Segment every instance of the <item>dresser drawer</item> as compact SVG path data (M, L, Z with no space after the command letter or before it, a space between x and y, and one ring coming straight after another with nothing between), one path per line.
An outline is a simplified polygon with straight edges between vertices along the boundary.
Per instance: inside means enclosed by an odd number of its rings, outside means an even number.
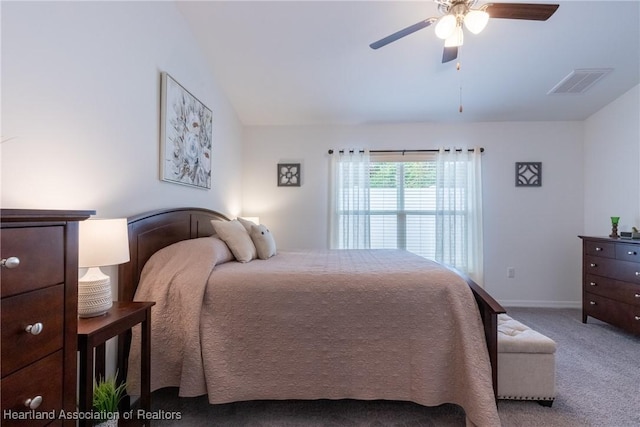
M585 278L584 291L609 298L632 305L640 306L640 285L619 281L609 278L591 275L587 274Z
M584 268L585 274L598 275L596 276L612 278L616 268L616 262L621 262L614 259L592 256L584 256Z
M63 347L64 301L64 285L58 285L3 299L1 303L1 373L3 377ZM42 324L42 331L36 335L25 330L29 325Z
M583 300L583 310L585 314L624 329L633 333L640 333L640 307L622 303L591 293L584 293Z
M43 227L3 228L0 234L0 251L2 259L7 259L11 257L17 257L20 262L16 268L1 268L1 297L5 297L52 285L63 283L65 263L64 254L64 226L43 226Z
M34 416L26 420L12 419L6 416L6 411L13 413L26 413L30 411L25 402L38 396L42 396L42 401L35 411L44 415L53 411L57 417L62 407L62 400L63 392L62 351L59 351L1 380L1 402L3 417L2 426L22 426L37 427L45 425L52 421L49 417L39 420Z
M624 260L625 261L636 262L640 263L640 245L628 244L616 244L616 259Z
M597 256L611 258L615 258L616 254L615 243L610 243L598 241L590 240L584 240L584 254L587 255Z
M585 274L590 274L617 279L618 280L633 283L640 284L640 264L632 262L599 257L585 256L584 259L584 268Z

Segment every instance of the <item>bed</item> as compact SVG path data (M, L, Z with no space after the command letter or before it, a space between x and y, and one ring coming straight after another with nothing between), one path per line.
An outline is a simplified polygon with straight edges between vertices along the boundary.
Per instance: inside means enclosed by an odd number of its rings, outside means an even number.
M200 208L177 208L142 214L129 219L130 262L119 267L119 300L156 300L152 317L152 390L168 386L180 387L180 396L208 395L211 404L264 399L382 399L411 401L428 406L450 403L459 404L465 411L470 425L499 425L495 400L497 365L497 315L505 310L473 281L451 269L403 251L284 251L269 259L240 263L231 259L219 239L209 237L214 233L211 220L230 220L220 213ZM138 340L128 337L118 349L118 371L127 374L131 390L136 390Z

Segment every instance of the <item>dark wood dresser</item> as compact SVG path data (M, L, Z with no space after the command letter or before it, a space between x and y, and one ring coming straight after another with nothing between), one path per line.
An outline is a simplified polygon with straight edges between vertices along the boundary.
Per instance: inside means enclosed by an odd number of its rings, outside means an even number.
M640 240L613 239L605 237L578 236L583 240L583 302L582 309L583 317L582 322L586 323L588 315L621 328L631 333L640 334Z
M78 222L88 218L95 211L74 211L1 209L0 214L0 250L2 261L0 272L1 310L1 381L0 386L2 425L17 425L40 426L49 424L60 425L76 425L75 421L52 420L51 413L57 418L61 410L71 413L76 412L77 344Z

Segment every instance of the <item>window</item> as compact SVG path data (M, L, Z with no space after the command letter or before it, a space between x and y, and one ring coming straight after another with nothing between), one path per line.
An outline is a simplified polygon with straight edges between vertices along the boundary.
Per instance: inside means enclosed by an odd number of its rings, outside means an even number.
M405 249L427 258L435 258L436 172L435 154L421 161L393 161L387 156L381 159L372 156L369 168L370 184L370 232L371 248L398 248Z
M344 249L366 248L379 249L399 248L408 250L421 256L443 262L472 276L477 282L481 282L482 262L482 233L480 168L479 163L480 154L469 153L465 150L448 152L443 151L432 153L350 154L334 160L334 201L332 232L335 236L332 247Z

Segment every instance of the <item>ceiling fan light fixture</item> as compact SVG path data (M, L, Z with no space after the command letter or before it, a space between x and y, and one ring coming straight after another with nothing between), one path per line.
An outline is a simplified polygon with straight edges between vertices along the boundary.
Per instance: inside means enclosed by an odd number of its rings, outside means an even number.
M463 40L464 36L462 27L461 26L457 26L452 35L445 40L444 46L447 47L458 47L463 45Z
M489 15L487 12L480 10L471 10L464 16L464 23L466 27L470 32L474 34L478 34L485 28L487 24L489 19Z
M457 20L455 16L450 14L448 14L441 17L438 21L435 27L435 33L438 38L445 40L453 35L456 30L457 26Z

